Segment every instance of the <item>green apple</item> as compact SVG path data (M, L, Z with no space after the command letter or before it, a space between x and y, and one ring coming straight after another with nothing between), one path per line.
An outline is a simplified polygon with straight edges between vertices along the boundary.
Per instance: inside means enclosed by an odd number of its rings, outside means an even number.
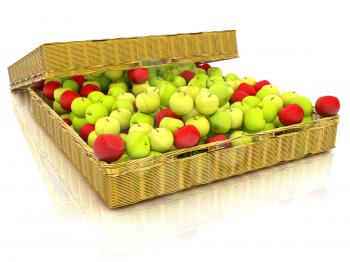
M223 73L221 69L217 67L212 67L208 69L207 74L209 77L214 76L218 76L222 77L223 75Z
M228 86L227 87L230 94L230 98L234 92L234 89L232 87Z
M279 90L276 86L270 85L266 85L262 87L256 94L256 96L262 100L267 96L270 95L279 95Z
M258 97L254 96L247 96L241 101L246 104L251 108L257 107L258 105L261 101Z
M206 82L207 81L209 77L205 74L198 74L196 75L195 75L193 79Z
M178 129L184 126L184 124L181 120L169 117L164 117L161 121L159 125L159 127L165 128L169 130L173 133Z
M245 144L252 143L254 141L253 138L254 137L249 136L249 134L242 131L235 131L230 135L230 139L234 139L231 141L231 145L233 146L237 146Z
M116 98L112 96L107 95L102 97L96 102L103 105L104 106L105 106L109 113L112 111L112 107L115 102L116 102Z
M75 99L74 99L71 105L71 109L74 115L78 116L76 117L84 118L85 116L86 111L89 106L93 104L92 103L88 98L83 97L79 97Z
M100 87L101 91L106 93L107 91L108 93L110 82L111 84L111 80L107 77L104 75L102 75L102 76L97 79L97 81L100 83Z
M200 68L197 68L193 69L193 72L197 75L206 75L207 73L204 69Z
M229 108L231 107L229 106L231 106L229 102L227 103L222 106L218 108L218 111L224 111Z
M44 84L49 83L47 82L53 81L57 82L62 83L62 79L59 77L51 77L53 78L49 78L44 81Z
M229 108L224 111L226 112L230 115L231 119L231 129L238 129L242 127L243 123L244 114L242 110L238 108Z
M133 131L145 132L143 133L148 134L152 129L153 131L153 127L148 123L135 123L133 124L132 124L130 128L128 133L135 132Z
M241 80L230 80L226 81L226 82L228 86L229 87L233 89L234 92L242 82Z
M223 78L220 76L212 76L208 78L206 82L207 87L209 88L213 85L217 83L220 83L225 82Z
M191 112L194 106L194 102L192 97L183 92L176 92L170 97L169 102L169 106L172 111L176 114L180 116L183 115L185 115Z
M149 155L146 157L151 157L158 156L162 155L162 153L155 151L151 151Z
M160 91L158 87L155 87L151 86L146 89L146 93L149 92L153 92L158 94L158 96Z
M247 110L244 115L244 124L245 128L249 130L254 132L259 131L263 129L265 125L264 113L263 112L260 108L252 108L248 110Z
M201 88L205 88L207 87L206 80L199 80L194 78L190 80L188 84L188 86L196 86L200 88L201 90Z
M111 112L110 117L112 117L119 121L120 127L120 129L123 130L128 129L130 125L130 121L132 114L131 112L126 109L118 109Z
M178 89L184 92L190 96L194 99L195 99L196 95L200 92L200 88L197 86L183 86Z
M69 80L65 80L63 83L63 88L68 88L76 92L79 92L79 86L77 82L73 80L67 79Z
M120 125L118 120L112 117L102 117L104 118L100 118L96 123L95 127L95 131L97 135L108 134L118 135L120 132Z
M95 80L103 75L103 72L95 72L91 73L86 76L87 80L91 81Z
M73 114L72 125L74 130L78 133L79 133L81 127L88 123L87 119L85 118L80 118L74 115Z
M281 97L283 101L283 105L286 106L290 104L291 104L291 103L295 98L299 96L297 92L293 92L288 91L281 93Z
M117 98L119 95L125 93L126 91L123 87L117 86L112 86L114 87L110 87L107 94L110 96ZM113 83L110 85L114 84L118 84L116 83Z
M187 120L185 124L187 125L191 125L195 126L198 130L200 134L201 137L206 137L210 130L210 124L206 117L200 116L193 116Z
M280 122L278 114L273 121L273 123L275 127L284 127L284 125Z
M275 129L275 125L274 124L270 122L271 123L267 122L266 122L264 127L263 130L264 131Z
M151 150L159 152L165 152L169 151L172 146L174 142L174 138L173 135L171 131L165 128L156 128L154 129L148 133L149 141L150 139Z
M250 77L244 77L240 79L242 83L246 83L252 86L254 86L256 82L256 80L254 78Z
M262 104L269 103L271 103L274 104L277 108L278 113L283 107L283 100L279 97L281 96L275 95L269 95L263 98L265 99L262 100Z
M209 90L219 98L219 106L222 106L228 102L230 98L230 92L229 92L227 84L223 81L224 82L219 82L212 85L209 89Z
M109 78L110 80L115 81L119 80L123 75L124 71L122 70L110 70L112 71L107 71L105 72L105 76Z
M128 156L132 159L136 159L141 158L148 156L151 150L150 141L149 137L143 132L138 131L134 131L134 132L129 133L126 139L126 152Z
M116 161L111 162L111 164L116 164L128 161L129 159L130 161L130 159L126 153L125 153Z
M134 104L136 99L134 95L131 93L124 93L120 94L116 97L118 101L119 100L124 100L130 102L132 104Z
M150 87L149 83L147 80L145 83L141 84L134 84L133 83L132 92L136 97L139 94L146 92L147 88Z
M164 80L172 82L173 80L174 82L174 80L177 75L175 72L171 71L166 71L160 76L162 76Z
M265 121L268 122L272 122L274 120L278 113L278 109L276 105L272 103L268 103L269 102L265 103L261 103L263 104L258 107L262 110L262 111L264 115Z
M119 89L119 88L124 90L126 92L128 91L128 87L126 83L124 82L112 82L114 83L110 83L109 88L109 90L115 88L115 89ZM111 93L110 95L112 95Z
M233 73L230 73L225 76L225 81L238 80L239 80L239 79L238 75Z
M130 126L137 123L147 123L151 125L153 128L154 124L154 120L153 117L147 114L145 114L141 112L137 112L133 114L130 120Z
M139 111L143 113L149 114L154 112L158 110L160 106L160 98L158 94L154 92L146 92L144 93L138 94L136 97L136 106Z
M100 83L97 81L85 81L82 86L84 86L88 84L96 85L97 86L100 88L101 88Z
M88 137L88 145L91 147L93 147L93 145L95 141L98 136L96 132L94 131L90 133Z
M219 111L210 116L209 120L211 128L210 130L214 133L219 134L223 134L229 131L231 128L232 123L231 122L231 115L227 112L223 111Z
M124 142L126 141L127 136L128 135L124 133L120 133L119 135Z
M302 123L304 123L308 122L313 121L313 116L311 115L307 116L305 116L302 121Z
M72 89L65 87L67 88L61 88L63 87L55 89L54 94L54 99L59 102L62 94L66 91L70 90Z
M177 90L176 86L171 83L167 81L164 81L158 86L159 90L160 102L162 106L167 107L169 106L169 100L170 98Z
M88 98L91 102L96 103L103 97L105 96L105 94L99 91L94 91L90 93L89 92Z
M95 104L90 105L86 110L85 116L88 123L92 124L96 124L96 123L100 118L107 117L108 115L108 111L106 107L101 104L97 103L93 103Z
M62 108L62 107L59 102L55 100L53 103L53 108L56 113L60 115L67 113L67 112L69 112Z
M126 109L131 113L133 114L134 112L134 108L133 104L126 100L117 100L112 106L112 111L118 109Z
M150 86L157 87L157 85L161 83L161 82L165 80L161 77L159 76L152 76L149 78L149 82Z
M181 116L182 120L185 121L186 121L190 118L194 116L198 116L201 115L197 110L196 108L192 108L194 109L188 114Z
M68 119L72 121L74 117L75 116L71 113L64 113L66 114L62 114L60 115L61 119Z
M231 105L231 108L237 108L241 110L242 110L243 114L244 113L251 108L250 107L250 106L241 101L242 102L236 102Z
M219 100L218 96L217 96L209 91L210 92L202 91L198 93L195 99L195 102L196 110L201 114L208 116L213 114L218 110L219 106Z
M311 115L313 108L312 102L307 97L303 96L299 96L292 100L291 104L297 104L301 106L304 112L304 117L307 116Z

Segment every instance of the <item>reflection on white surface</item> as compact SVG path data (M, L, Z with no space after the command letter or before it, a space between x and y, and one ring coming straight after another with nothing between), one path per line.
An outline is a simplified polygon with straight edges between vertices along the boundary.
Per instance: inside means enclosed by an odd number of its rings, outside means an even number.
M127 207L114 210L109 209L65 156L43 130L38 125L30 114L30 107L28 98L23 94L15 93L13 96L15 112L41 171L42 177L46 184L56 210L62 220L68 220L83 216L87 218L98 234L102 234L104 239L104 247L109 252L124 252L154 244L169 236L176 236L182 239L189 239L196 235L197 231L215 219L222 217L234 220L240 216L252 213L262 207L273 204L284 205L289 205L295 196L304 194L315 199L324 197L327 193L328 176L333 157L332 153L325 153L266 169L177 193Z

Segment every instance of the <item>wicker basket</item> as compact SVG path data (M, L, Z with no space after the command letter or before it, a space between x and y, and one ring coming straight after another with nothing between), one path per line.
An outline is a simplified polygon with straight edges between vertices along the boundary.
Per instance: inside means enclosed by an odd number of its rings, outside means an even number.
M154 157L129 161L117 164L109 164L97 160L92 150L52 109L37 92L29 89L32 111L39 124L44 128L80 171L107 204L111 208L123 206L170 193L270 166L283 162L301 158L308 155L326 151L335 146L338 116L319 119L315 114L315 121L272 130L252 135L255 142L227 149L224 142L202 145L192 148L173 151ZM43 78L78 73L83 73L114 68L126 69L141 65L143 61L152 61L152 64L167 64L190 61L214 61L238 57L236 42L235 31L218 32L124 39L62 43L51 44L40 47L9 68L11 84L13 90L25 88L31 83ZM204 53L204 43L209 45L211 53ZM180 48L178 40L183 44L187 48ZM110 54L116 57L113 62ZM125 53L125 47L130 53ZM131 46L125 45L127 41Z

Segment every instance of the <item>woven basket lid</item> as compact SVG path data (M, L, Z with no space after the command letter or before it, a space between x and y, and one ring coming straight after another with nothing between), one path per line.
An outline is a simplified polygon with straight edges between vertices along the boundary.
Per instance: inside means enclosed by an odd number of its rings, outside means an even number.
M8 68L10 80L11 90L15 89L26 88L33 83L46 78L76 74L86 74L99 71L103 71L115 69L121 69L125 70L141 66L155 66L179 63L204 61L209 62L235 58L238 57L236 34L235 30L229 30L227 31L206 32L182 34L139 37L97 40L51 43L42 45L12 65Z

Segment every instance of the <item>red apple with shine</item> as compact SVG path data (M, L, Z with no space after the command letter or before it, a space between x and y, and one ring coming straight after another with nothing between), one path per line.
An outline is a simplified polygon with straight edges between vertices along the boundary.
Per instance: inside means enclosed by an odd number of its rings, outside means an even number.
M236 102L240 102L247 96L249 95L245 92L241 90L236 90L232 95L230 99L231 104L232 103Z
M206 71L211 67L210 64L203 62L197 62L195 63L197 67L202 69Z
M87 97L91 92L96 91L100 91L100 88L96 85L92 84L88 84L84 86L83 86L80 91L81 92L79 92L82 97Z
M282 124L287 125L285 126L296 124L301 122L304 116L304 112L301 106L297 104L291 104L281 109L278 115L279 119L280 120Z
M92 124L88 123L84 125L80 128L79 134L83 139L85 141L89 140L88 139L89 134L95 130L95 126Z
M97 137L94 143L93 148L95 154L98 159L104 161L108 162L112 162L118 160L123 154L125 150L125 144L121 137L116 135L106 134L104 134Z
M174 145L179 149L192 147L198 145L200 141L200 134L198 130L195 126L191 125L186 125L174 131Z
M72 75L71 78L71 80L73 80L81 87L86 80L85 76L81 75Z
M71 126L72 124L71 120L67 118L63 119L63 120L67 125Z
M338 98L334 96L324 96L319 98L318 98L315 105L316 110L318 114L324 117L337 115L337 114L339 111L340 107L340 103Z
M185 79L188 84L189 82L195 75L195 73L192 73L194 72L188 70L184 70L181 74L181 76Z
M228 139L227 138L225 135L221 134L219 134L207 139L205 143L206 143L206 144L220 141L224 141ZM232 145L228 142L227 144L226 142L226 148L230 148L231 146Z
M74 99L80 97L78 93L70 90L66 90L61 96L60 100L60 104L62 107L64 109L70 112L71 110L71 105Z
M246 83L244 83L240 84L237 88L236 91L242 91L246 93L251 96L255 96L256 94L256 90L254 89L255 88Z
M128 71L128 76L131 82L132 82L135 84L142 84L146 82L148 78L149 74L148 69L144 68L136 68Z
M45 81L46 80L42 80L38 81L32 84L32 88L35 89L39 89L39 90L43 89Z
M155 122L156 126L160 126L159 125L161 121L164 117L169 117L179 119L181 119L180 116L176 115L170 108L166 108L161 110L156 114L155 118Z
M46 83L43 88L43 95L47 98L51 100L54 100L54 91L58 88L62 86L62 84L58 82L54 81L50 81Z
M256 82L254 86L253 86L256 92L258 92L262 87L266 85L270 85L270 82L266 80L262 80L257 82Z

